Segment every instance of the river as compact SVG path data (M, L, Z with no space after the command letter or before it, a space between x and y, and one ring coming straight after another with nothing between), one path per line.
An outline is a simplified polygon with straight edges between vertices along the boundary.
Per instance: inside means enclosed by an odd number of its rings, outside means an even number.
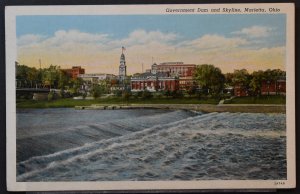
M145 109L127 110L76 110L69 108L58 108L56 109L17 109L17 181L99 181L150 180L154 181L161 180L243 180L250 179L255 180L260 179L269 180L286 179L286 114L238 113L214 113L204 114L196 112L177 110Z

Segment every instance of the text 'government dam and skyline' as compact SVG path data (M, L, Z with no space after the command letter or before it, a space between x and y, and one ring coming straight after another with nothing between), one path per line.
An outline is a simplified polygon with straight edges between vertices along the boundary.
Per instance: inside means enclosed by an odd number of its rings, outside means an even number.
M286 31L285 16L281 14L242 15L166 15L37 16L17 16L17 38L18 56L16 60L17 154L17 181L136 181L187 180L283 180L287 178L286 143Z

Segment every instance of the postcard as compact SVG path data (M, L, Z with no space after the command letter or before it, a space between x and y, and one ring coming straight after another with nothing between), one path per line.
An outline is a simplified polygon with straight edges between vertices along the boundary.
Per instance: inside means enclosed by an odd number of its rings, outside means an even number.
M208 4L135 5L21 6L7 6L5 10L6 54L7 185L8 191L115 190L168 190L201 189L274 189L295 187L295 32L294 5L287 3L271 4Z

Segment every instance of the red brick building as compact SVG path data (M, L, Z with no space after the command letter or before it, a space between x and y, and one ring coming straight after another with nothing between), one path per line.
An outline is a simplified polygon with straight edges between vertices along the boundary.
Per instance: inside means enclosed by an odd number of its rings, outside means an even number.
M261 95L286 95L286 82L285 78L281 78L275 81L264 81L262 82L261 91Z
M196 84L194 83L193 78L193 74L196 68L196 65L194 64L185 64L182 62L166 62L158 64L155 63L153 64L150 71L148 69L147 72L150 72L154 74L159 73L167 73L171 76L180 78L179 79L179 89L181 90L185 90L190 87Z
M234 88L234 95L239 97L244 96L248 96L249 94L247 88L241 85L235 85Z
M261 82L261 87L260 94L263 95L286 95L286 81L284 77L279 79L275 81L266 81L266 80ZM249 92L247 88L241 85L238 85L234 86L234 95L237 96L249 96Z
M131 78L131 91L135 92L147 90L151 92L160 91L167 91L167 90L171 91L175 91L179 89L179 81L178 77L170 76L168 73L164 72L160 72L155 74L148 72L144 73L139 75L139 76Z
M80 74L85 74L85 69L81 68L81 66L72 66L72 68L70 69L63 69L61 70L67 73L67 76L68 74L71 78L76 79L79 75Z

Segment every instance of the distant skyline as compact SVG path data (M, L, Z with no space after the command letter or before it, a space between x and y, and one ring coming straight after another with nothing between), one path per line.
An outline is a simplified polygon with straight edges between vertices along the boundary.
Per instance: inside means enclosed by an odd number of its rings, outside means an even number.
M220 68L224 73L239 69L245 68L250 71L280 68L285 70L286 20L285 14L267 14L243 15L122 15L76 16L17 16L16 26L17 32L18 63L30 66L39 67L39 59L42 59L42 67L47 67L51 64L61 66L61 68L68 68L79 65L86 69L86 73L111 73L118 74L119 59L122 45L126 48L125 52L128 74L131 74L142 71L142 63L145 69L150 68L153 58L155 62L179 61L196 64L212 64Z

